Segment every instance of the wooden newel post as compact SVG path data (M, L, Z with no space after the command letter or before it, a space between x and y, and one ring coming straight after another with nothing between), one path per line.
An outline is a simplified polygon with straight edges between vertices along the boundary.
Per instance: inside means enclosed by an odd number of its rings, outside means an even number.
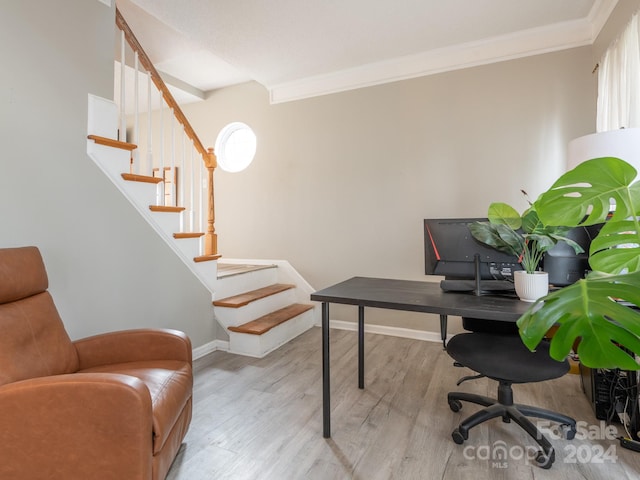
M208 179L207 183L208 187L208 210L207 231L205 235L205 255L217 255L217 236L214 225L215 221L214 196L214 169L218 166L213 148L208 148L205 163L208 173Z

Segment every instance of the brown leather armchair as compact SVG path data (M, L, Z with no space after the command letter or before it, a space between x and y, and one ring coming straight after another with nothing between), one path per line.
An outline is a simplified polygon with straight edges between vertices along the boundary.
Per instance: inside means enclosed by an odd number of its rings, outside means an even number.
M186 433L191 419L192 405L192 350L187 335L177 331L144 329L109 333L72 342L65 330L49 292L47 275L39 250L35 247L0 249L0 479L103 479L124 480L165 478Z

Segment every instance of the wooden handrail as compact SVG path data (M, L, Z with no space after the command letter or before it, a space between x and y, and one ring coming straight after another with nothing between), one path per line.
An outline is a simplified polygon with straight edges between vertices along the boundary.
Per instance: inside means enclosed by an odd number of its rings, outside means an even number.
M157 89L161 92L164 99L168 106L173 109L175 117L183 126L187 135L194 143L196 150L200 153L207 164L211 162L210 158L213 152L209 152L204 147L173 96L157 71L128 25L117 7L116 8L116 24L124 33L127 41L133 50L138 53L140 63L151 76L151 78ZM215 169L215 155L213 155L213 166Z
M116 8L116 25L124 34L126 40L134 52L137 52L140 63L149 74L156 88L160 91L165 102L173 111L174 116L183 127L188 138L192 140L194 147L202 157L208 172L208 227L205 236L205 256L217 255L217 237L214 226L213 171L217 165L217 161L213 148L205 149L189 122L158 72L154 66L117 7Z

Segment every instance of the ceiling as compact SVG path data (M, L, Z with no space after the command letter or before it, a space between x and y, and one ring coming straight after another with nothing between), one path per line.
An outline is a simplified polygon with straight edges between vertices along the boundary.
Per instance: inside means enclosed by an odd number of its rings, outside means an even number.
M516 58L591 44L619 0L245 0L116 0L117 6L156 67L167 81L194 99L206 98L209 91L253 80L261 84L269 91L272 104Z

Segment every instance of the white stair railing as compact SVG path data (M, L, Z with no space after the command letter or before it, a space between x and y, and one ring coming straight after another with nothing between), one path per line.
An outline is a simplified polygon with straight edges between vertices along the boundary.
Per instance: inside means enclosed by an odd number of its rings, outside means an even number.
M121 31L119 57L116 61L114 96L119 110L119 125L118 140L136 144L137 148L132 156L130 173L145 176L154 176L164 178L158 185L157 204L163 206L184 208L181 214L180 233L201 233L201 256L217 256L217 237L214 226L213 177L216 161L212 148L205 150L174 98L144 52L117 8L116 22Z

